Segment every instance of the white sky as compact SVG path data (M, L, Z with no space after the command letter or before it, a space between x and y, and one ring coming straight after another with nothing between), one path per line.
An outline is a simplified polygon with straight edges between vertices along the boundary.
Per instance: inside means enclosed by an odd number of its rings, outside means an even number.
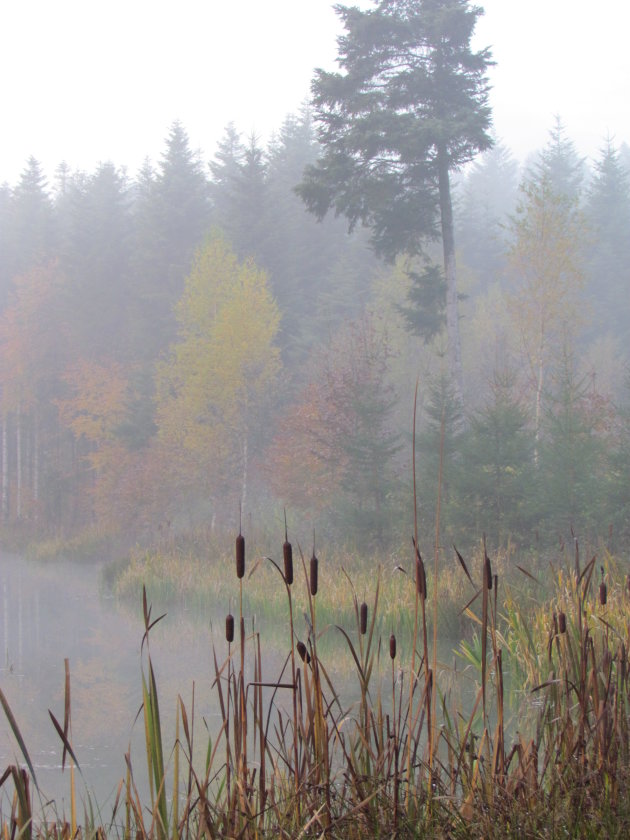
M14 184L31 153L41 162L50 179L60 160L91 172L100 161L110 160L135 174L146 155L157 162L171 121L181 119L194 147L201 149L205 160L211 159L226 124L231 120L246 135L253 131L264 141L307 97L314 66L333 67L339 26L330 0L58 0L4 0L0 5L0 180ZM630 2L618 0L478 0L487 10L478 27L476 45L492 47L497 66L491 73L495 132L520 160L545 144L555 114L559 114L582 155L596 156L607 134L630 143Z

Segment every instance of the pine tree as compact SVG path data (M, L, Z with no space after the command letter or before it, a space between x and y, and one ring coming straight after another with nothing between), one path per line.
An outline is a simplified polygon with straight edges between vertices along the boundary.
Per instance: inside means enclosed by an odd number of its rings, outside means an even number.
M534 468L534 438L529 414L522 402L514 393L514 374L508 370L496 373L491 386L491 400L472 416L464 448L464 466L460 473L456 491L458 499L458 528L465 528L472 534L486 533L499 543L516 538L519 542L531 540L536 514L536 472Z
M540 454L540 483L544 514L543 533L568 535L572 529L577 534L597 535L607 529L604 518L605 484L605 451L604 440L597 430L598 415L590 411L590 385L589 378L576 374L574 355L569 344L565 343L550 389L550 397L544 419L544 436Z
M52 202L48 190L46 179L39 163L34 157L30 157L13 192L10 206L9 225L9 272L12 277L26 271L34 266L48 261L55 253L56 239L55 220Z
M491 144L486 72L490 62L489 50L472 51L470 43L481 9L463 0L382 0L370 11L339 5L335 7L346 29L339 41L340 74L318 71L312 84L314 111L323 153L316 165L308 167L299 190L309 209L321 218L330 209L348 218L351 227L360 223L370 228L375 249L391 258L400 252L419 253L427 241L441 233L446 287L446 320L450 371L461 399L463 387L450 174Z
M496 143L493 148L483 153L470 169L461 187L460 197L456 205L456 231L459 248L458 255L463 264L475 272L477 280L475 292L484 293L493 281L501 279L505 269L506 236L505 224L509 216L514 213L518 197L517 164L504 144Z
M596 163L594 176L587 191L585 213L591 231L587 260L587 293L594 312L594 321L591 334L601 333L602 329L610 332L620 339L622 346L630 347L630 173L622 166L619 154L609 139L602 150L600 158Z
M214 160L210 165L213 180L210 186L213 207L212 212L213 224L223 232L240 258L253 258L260 266L265 266L267 226L267 192L265 156L255 135L251 135L247 144L243 144L233 125L229 123Z
M572 141L567 137L565 127L559 115L555 115L554 125L549 132L549 140L547 144L540 152L537 159L526 175L529 180L545 180L549 182L554 192L572 202L579 202L581 195L584 178L585 159L579 156Z
M76 352L86 357L128 359L130 342L127 305L129 296L131 245L130 233L131 223L129 186L125 176L111 163L100 164L93 176L72 179L66 185L64 194L57 201L63 201L64 235L62 264L69 281L69 306L71 310Z
M132 293L130 304L136 324L136 344L138 353L146 360L151 360L173 340L175 332L174 305L181 295L195 250L200 244L210 227L210 211L208 185L198 154L191 150L187 134L179 122L174 122L170 129L164 152L155 173L148 164L144 166L137 184L134 212L135 225Z

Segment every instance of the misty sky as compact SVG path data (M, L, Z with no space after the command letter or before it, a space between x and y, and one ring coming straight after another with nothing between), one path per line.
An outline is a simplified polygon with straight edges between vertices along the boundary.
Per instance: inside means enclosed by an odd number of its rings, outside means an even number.
M111 160L135 173L145 156L158 160L171 121L179 118L206 160L211 158L228 120L246 135L253 131L264 141L307 97L314 66L333 67L339 25L329 0L134 0L111 0L107 4L88 0L25 0L0 4L0 58L2 137L0 148L0 180L15 183L29 154L35 155L50 176L63 158L73 167L92 171L99 161ZM477 46L491 45L498 65L492 73L495 132L520 159L544 144L557 112L583 155L596 155L607 133L619 144L630 141L630 51L627 46L630 6L622 0L485 0L486 14L478 26Z

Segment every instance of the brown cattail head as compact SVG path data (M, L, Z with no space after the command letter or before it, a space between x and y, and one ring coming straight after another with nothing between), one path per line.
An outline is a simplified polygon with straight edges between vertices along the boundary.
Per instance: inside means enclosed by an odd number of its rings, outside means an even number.
M314 553L313 554L310 560L310 591L312 596L316 596L318 589L318 559Z
M491 591L493 584L493 580L491 564L489 558L486 553L484 563L485 578L487 589Z
M368 607L366 602L362 602L360 606L360 631L361 635L365 635L367 631Z
M232 643L234 639L234 618L232 614L228 614L226 617L226 623L225 627L226 639L228 643Z
M237 578L242 579L245 573L245 540L240 532L236 539L236 568Z
M293 584L293 568L292 545L288 540L285 540L283 546L284 574L286 582L289 586Z
M298 641L297 646L297 650L298 654L302 660L308 664L311 659L306 647L306 646L302 641Z
M601 581L599 588L599 599L600 605L605 606L607 602L607 586L605 581Z
M390 634L389 647L390 659L394 660L396 656L396 638L394 634Z
M424 563L418 550L416 553L416 589L419 596L424 600L426 599L427 593L426 575Z
M630 574L628 574L626 580L626 591L629 596L630 596Z
M562 610L558 614L558 629L560 634L566 633L566 615Z

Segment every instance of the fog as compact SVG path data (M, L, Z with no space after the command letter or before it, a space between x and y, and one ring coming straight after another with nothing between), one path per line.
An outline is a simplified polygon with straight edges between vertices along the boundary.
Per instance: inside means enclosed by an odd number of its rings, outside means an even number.
M597 20L579 4L558 3L536 23L542 4L489 2L474 39L474 50L492 45L487 135L459 160L454 141L446 177L452 200L454 252L447 256L440 143L433 143L408 212L399 216L398 194L381 214L385 189L344 193L347 168L327 169L325 120L306 100L314 65L333 67L339 24L327 3L307 2L301 15L289 0L253 9L239 41L239 19L184 3L175 22L165 4L134 4L126 27L110 8L102 41L72 39L99 26L81 4L63 4L58 21L42 8L29 53L4 52L2 62L17 61L15 88L4 94L9 111L24 107L44 74L46 105L34 100L0 156L0 418L0 567L3 604L2 687L53 797L66 802L68 787L58 772L60 746L46 711L63 718L63 661L69 658L73 684L73 737L88 782L106 802L122 774L128 742L145 737L134 719L142 703L140 584L146 576L156 613L169 611L169 625L154 633L168 708L194 683L204 687L199 713L210 719L219 714L209 697L212 641L205 603L219 627L238 596L235 585L226 598L224 566L240 531L256 548L256 558L274 554L288 536L307 553L324 548L336 565L408 562L412 536L451 566L450 545L474 553L484 536L490 549L523 563L542 561L573 539L621 557L630 549L630 132L620 78L627 78L627 52L613 43L624 26L609 27L613 4L603 3ZM16 745L5 727L0 754L5 766L14 760ZM77 73L78 60L92 61L92 47L101 64L99 74ZM135 39L149 12L144 70ZM120 66L103 68L110 39L121 49ZM602 43L601 61L582 55L587 24L590 44ZM453 310L462 351L458 370L452 363ZM69 19L77 27L58 44L50 33ZM393 171L409 162L388 148L382 158ZM48 78L43 64L27 65L36 48L55 66ZM200 591L194 622L178 607ZM23 34L23 10L3 12ZM417 196L427 197L426 231L414 228L425 217ZM286 653L273 650L269 660L278 667ZM568 8L576 25L566 37Z

